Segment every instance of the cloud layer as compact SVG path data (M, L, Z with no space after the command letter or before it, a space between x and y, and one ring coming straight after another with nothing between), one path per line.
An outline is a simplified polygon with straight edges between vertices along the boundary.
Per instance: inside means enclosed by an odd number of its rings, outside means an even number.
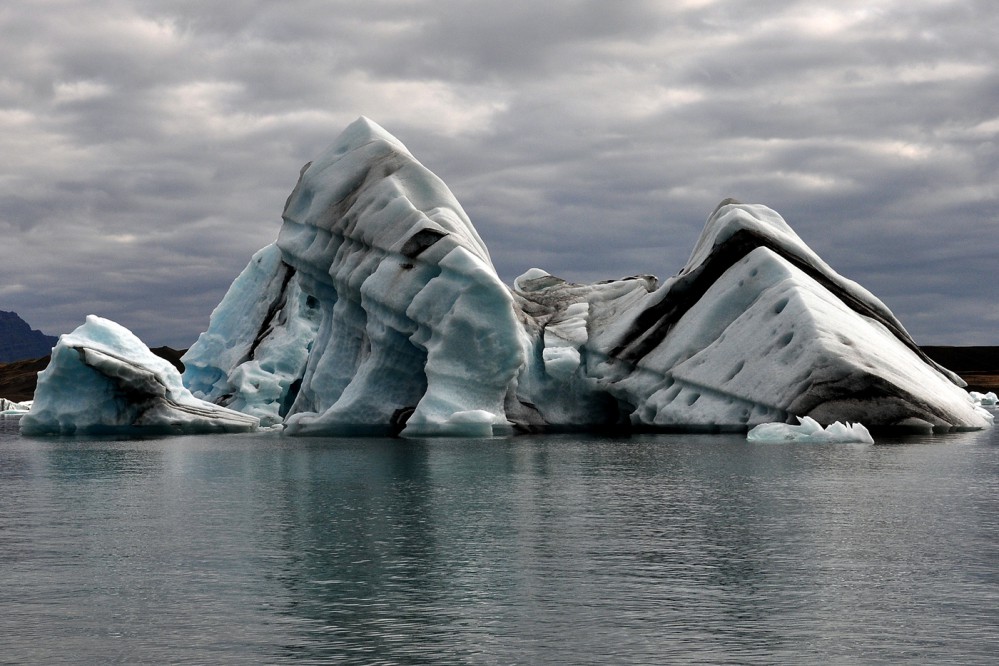
M665 277L681 268L710 210L726 196L775 207L830 265L883 298L922 344L999 344L999 312L991 284L999 243L999 76L994 35L999 6L984 0L793 2L590 0L511 1L401 0L256 2L7 0L0 12L0 156L0 309L15 310L34 326L54 335L73 329L92 311L120 322L152 345L189 346L250 254L276 237L282 206L301 168L358 115L368 115L395 134L452 188L484 238L505 281L534 265L579 282L647 272Z

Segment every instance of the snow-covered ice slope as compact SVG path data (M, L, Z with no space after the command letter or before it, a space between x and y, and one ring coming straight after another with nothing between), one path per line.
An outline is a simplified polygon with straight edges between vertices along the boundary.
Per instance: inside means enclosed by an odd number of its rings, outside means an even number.
M769 208L726 200L712 213L685 268L662 284L650 275L586 285L571 284L535 267L507 287L499 281L482 240L449 189L388 132L362 117L305 169L287 202L277 244L258 253L213 314L211 326L185 357L185 381L198 396L259 416L266 424L283 420L288 434L386 433L484 435L509 426L521 429L613 427L742 431L761 423L810 417L819 422L852 421L870 425L944 429L985 427L992 416L972 402L958 377L927 359L887 307L869 292L831 269Z
M180 373L167 361L156 356L132 333L114 322L90 314L84 324L71 333L60 337L47 368L40 373L31 410L21 418L20 427L25 434L67 434L156 433L176 434L208 432L239 432L255 430L259 424L256 418L197 399L182 384Z

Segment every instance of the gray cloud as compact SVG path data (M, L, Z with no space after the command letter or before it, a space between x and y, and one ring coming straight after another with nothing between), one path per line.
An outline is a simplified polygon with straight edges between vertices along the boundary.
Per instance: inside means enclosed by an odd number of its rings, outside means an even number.
M545 3L382 0L210 3L181 0L38 3L10 0L0 14L0 58L8 65L0 79L0 309L17 310L34 326L54 334L71 330L91 311L118 320L151 344L189 345L250 254L276 236L282 206L302 164L316 155L354 118L364 113L386 127L450 185L487 243L505 281L534 265L579 282L650 272L665 278L683 265L713 205L726 196L771 205L835 268L883 297L921 343L999 344L994 297L981 281L990 279L997 245L999 82L992 33L999 11L991 2L800 2L555 0Z

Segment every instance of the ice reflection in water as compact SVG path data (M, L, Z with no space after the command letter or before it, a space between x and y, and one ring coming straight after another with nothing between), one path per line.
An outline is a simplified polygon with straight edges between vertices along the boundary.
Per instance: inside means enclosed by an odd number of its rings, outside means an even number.
M999 443L994 432L882 442L877 445L751 445L738 436L534 437L488 440L298 440L253 436L203 437L124 442L21 439L9 431L0 435L1 560L12 582L0 603L0 631L9 638L5 659L37 662L66 657L103 661L228 661L376 663L659 663L682 661L759 663L817 661L892 663L905 659L988 663L999 641L999 505Z

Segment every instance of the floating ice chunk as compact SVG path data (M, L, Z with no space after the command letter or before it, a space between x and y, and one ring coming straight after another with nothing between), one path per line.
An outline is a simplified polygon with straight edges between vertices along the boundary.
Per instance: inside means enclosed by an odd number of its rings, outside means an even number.
M978 405L985 406L996 406L999 401L999 396L994 392L981 393L974 391L969 391L969 394L973 402Z
M156 356L131 332L111 321L90 314L84 324L71 333L60 337L48 366L39 375L32 409L21 418L20 427L25 434L80 434L238 432L255 430L259 423L257 418L197 399L183 386L179 372L167 361Z
M791 425L783 423L767 423L758 425L749 431L747 441L766 443L771 442L836 443L862 443L873 444L874 441L866 427L859 423L848 423L844 424L838 421L824 428L812 418L806 416L797 418L800 425Z
M977 413L991 425L995 425L995 415L994 411L999 401L999 397L994 392L982 393L974 391L969 391L968 394L970 401Z
M0 416L19 416L25 414L30 410L32 404L32 400L19 402L10 400L4 398L0 398Z

